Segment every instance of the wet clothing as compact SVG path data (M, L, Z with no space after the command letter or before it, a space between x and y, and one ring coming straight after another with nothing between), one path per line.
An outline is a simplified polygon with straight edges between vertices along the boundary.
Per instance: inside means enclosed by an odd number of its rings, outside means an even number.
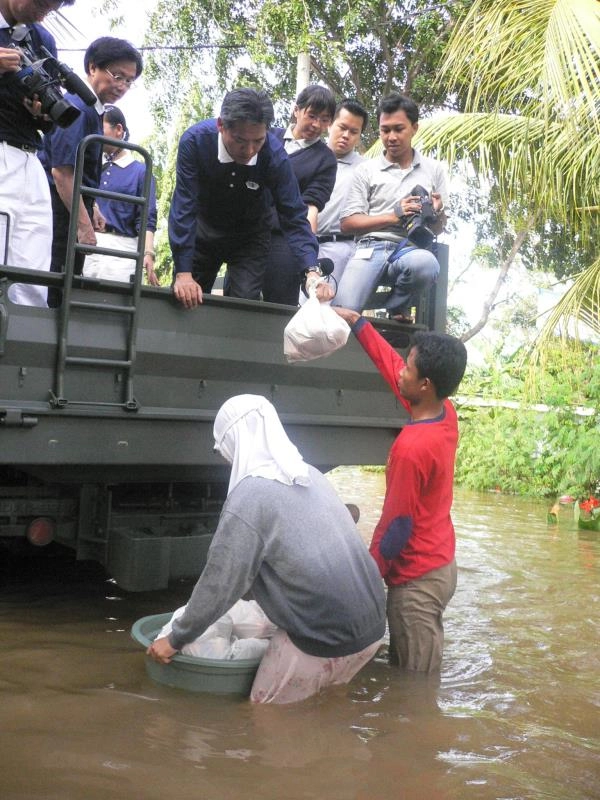
M446 399L439 418L407 422L396 438L389 453L386 471L386 492L382 512L371 541L370 550L388 587L387 611L390 634L390 661L406 669L428 672L440 670L443 647L442 614L456 587L455 534L450 514L453 497L454 462L458 439L457 416L452 403ZM396 381L405 361L394 349L363 317L353 325L353 332L400 402L410 414L411 406L400 394Z
M442 662L444 640L443 613L456 588L457 576L456 561L452 560L448 565L429 572L417 579L388 587L387 606L390 634L390 663L404 669L428 673L439 670Z
M420 421L409 421L396 438L389 453L386 471L386 494L381 516L374 533L371 551L387 584L396 585L419 577L452 561L455 553L455 533L450 514L453 496L454 461L458 439L457 416L452 403L446 399L443 411L439 418ZM375 330L365 319L361 318L352 328L358 340L377 367L402 405L410 412L410 404L399 394L397 379L405 361Z
M266 653L261 660L251 691L251 702L284 704L299 701L318 693L322 689L332 685L346 684L356 675L358 671L374 657L381 643L375 642L353 655L334 658L321 658L305 654L294 645L286 632L278 630L272 638Z
M290 485L260 477L245 477L228 496L209 551L207 564L195 587L184 615L174 622L169 642L177 649L197 637L240 598L250 592L272 622L288 634L293 644L307 655L330 658L351 655L380 640L385 633L385 599L383 586L375 563L361 540L350 514L326 478L313 467L309 467L310 486Z

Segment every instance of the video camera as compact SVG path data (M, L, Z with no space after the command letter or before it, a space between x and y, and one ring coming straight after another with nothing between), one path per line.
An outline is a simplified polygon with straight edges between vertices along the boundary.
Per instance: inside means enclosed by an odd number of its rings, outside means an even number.
M430 226L436 223L438 218L433 208L432 201L428 192L425 188L420 185L416 185L405 197L418 196L421 200L421 208L420 212L405 215L403 221L407 236L414 244L423 249L431 249L436 235L431 231Z
M21 59L21 69L14 74L14 79L25 97L33 99L36 95L41 104L42 113L47 115L58 125L65 128L72 124L80 114L80 110L63 97L60 87L64 86L68 91L79 96L87 106L95 105L97 98L85 82L66 65L60 62L43 45L41 49L45 57L39 60L29 47L30 37L28 26L21 24L13 29L11 46L19 51Z

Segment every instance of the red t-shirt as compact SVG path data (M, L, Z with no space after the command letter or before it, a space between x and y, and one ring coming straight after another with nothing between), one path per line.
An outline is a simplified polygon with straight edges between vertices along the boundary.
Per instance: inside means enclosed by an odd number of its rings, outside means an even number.
M437 418L407 423L394 441L389 453L386 470L386 492L381 516L369 548L387 585L397 585L419 577L452 561L455 554L455 535L450 513L453 497L454 464L458 437L457 415L450 401L445 399L442 414ZM366 320L361 319L353 328L360 343L401 402L410 413L410 404L400 395L397 384L398 375L405 361Z

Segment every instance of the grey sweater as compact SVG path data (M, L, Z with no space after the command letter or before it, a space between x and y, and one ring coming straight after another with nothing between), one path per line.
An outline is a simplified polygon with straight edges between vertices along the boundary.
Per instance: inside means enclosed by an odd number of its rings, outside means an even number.
M243 596L250 593L276 625L287 633L294 644L306 654L322 657L337 657L356 653L384 636L385 628L385 593L379 570L364 544L348 511L326 478L310 466L311 486L289 485L258 477L247 477L236 486L225 503L208 555L207 563L193 591L185 612L174 624L168 641L178 649L198 636Z

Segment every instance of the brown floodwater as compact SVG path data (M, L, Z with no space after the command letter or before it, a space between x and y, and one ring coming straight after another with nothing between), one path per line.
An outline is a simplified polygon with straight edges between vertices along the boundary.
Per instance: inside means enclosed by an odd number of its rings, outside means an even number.
M600 799L600 535L577 530L565 509L558 526L547 526L547 504L496 495L457 491L454 512L458 538L459 585L446 616L446 645L441 680L398 673L378 657L350 683L294 706L254 707L241 698L185 693L153 683L146 675L143 651L130 637L131 624L141 616L172 610L186 601L192 582L182 582L159 593L130 594L119 589L94 565L76 564L51 551L25 564L4 557L0 569L0 629L3 642L0 666L0 799L5 800L258 800L547 800ZM348 468L332 478L344 500L361 506L360 530L367 541L382 502L383 476Z

